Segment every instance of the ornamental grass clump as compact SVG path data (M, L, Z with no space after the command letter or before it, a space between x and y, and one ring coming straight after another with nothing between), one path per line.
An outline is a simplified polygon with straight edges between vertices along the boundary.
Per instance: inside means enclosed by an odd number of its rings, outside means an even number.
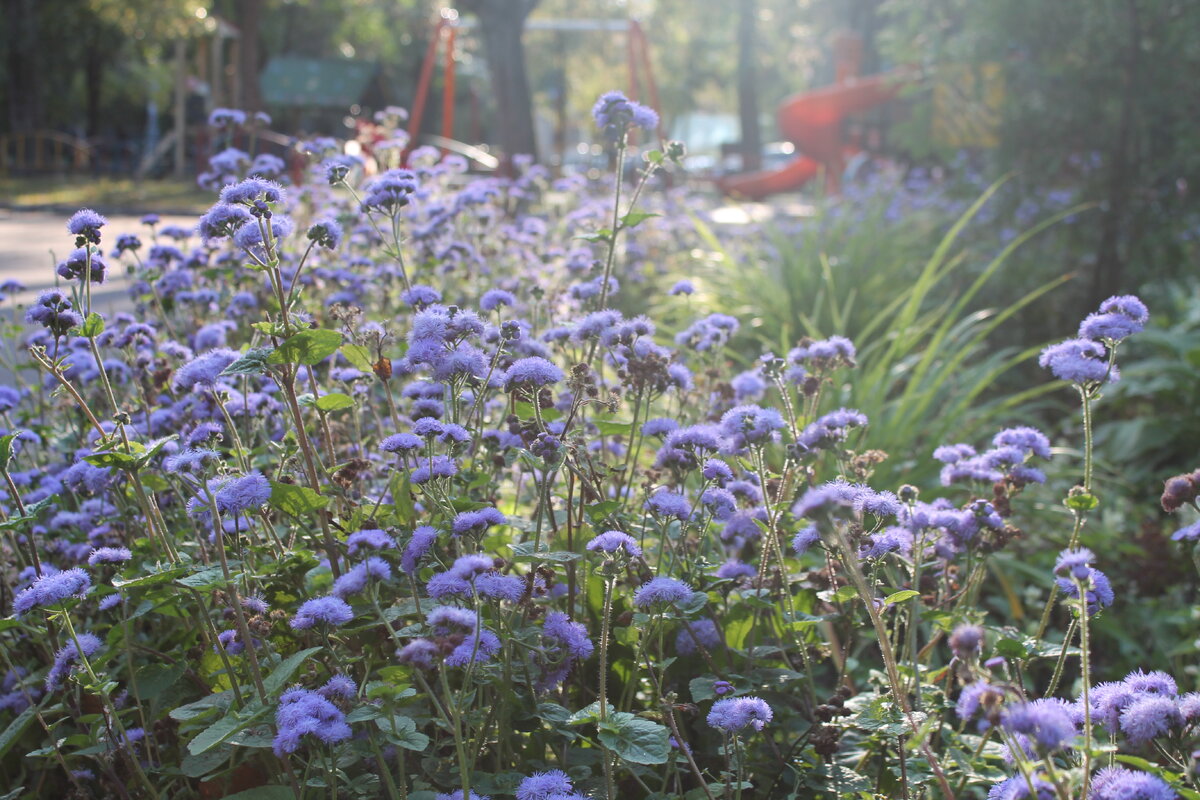
M1194 795L1200 702L1191 672L1108 675L1099 651L1104 619L1127 602L1116 553L1084 537L1102 497L1093 473L1092 421L1118 371L1117 349L1146 325L1149 313L1136 297L1113 297L1040 360L1080 398L1085 441L1075 450L1017 419L915 452L886 453L872 446L878 420L845 400L859 375L860 349L834 329L750 357L731 348L747 321L705 307L704 292L669 270L695 244L688 198L659 184L684 154L676 143L645 151L631 187L623 179L631 134L657 129L654 112L611 92L596 103L596 124L620 169L609 188L521 161L515 177L472 177L458 158L418 146L403 166L385 154L406 145L398 131L379 147L385 170L371 178L330 139L299 143L312 156L302 185L262 153L221 150L201 180L220 197L190 231L147 218L142 230L115 235L101 215L81 210L64 232L62 282L25 309L10 386L0 387L1 555L0 767L7 797L577 798L978 797L1162 798ZM1168 480L1161 501L1167 513L1195 513L1200 480L1190 472ZM104 316L92 305L92 285L128 274L128 310ZM995 557L1010 550L1029 560L1028 586L1002 584ZM211 117L217 138L263 123L224 109ZM934 480L882 481L876 470L889 459ZM1005 617L1006 601L1017 594L1044 604L1040 616ZM1044 513L1064 475L1081 475L1056 517ZM1189 551L1200 536L1186 517L1173 537Z

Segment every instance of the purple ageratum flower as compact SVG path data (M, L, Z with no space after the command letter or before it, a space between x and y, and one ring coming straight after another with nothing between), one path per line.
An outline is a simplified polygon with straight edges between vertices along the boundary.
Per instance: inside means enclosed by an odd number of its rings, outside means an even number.
M501 650L501 643L496 634L485 628L480 628L472 635L468 635L444 660L445 666L459 667L466 666L473 661L481 663L488 661Z
M1073 577L1084 581L1090 576L1090 565L1095 559L1094 553L1086 548L1064 549L1057 558L1054 571L1059 574L1068 573Z
M741 577L753 577L757 574L755 567L735 559L730 559L724 563L717 569L715 574L717 578L728 580L734 580Z
M410 202L410 196L414 194L418 188L417 175L408 169L391 169L372 180L362 201L361 206L363 211L379 211L393 215Z
M440 650L435 643L427 639L416 639L396 651L397 660L401 663L410 664L421 669L428 670L433 669L435 658L440 655Z
M332 745L350 738L352 732L343 712L318 692L296 688L287 691L281 696L276 715L277 733L274 740L274 752L278 757L283 758L299 749L304 736L310 736L325 744Z
M620 140L631 126L651 131L657 128L659 121L658 114L648 107L629 100L620 90L603 93L592 108L593 118L598 128L610 139Z
M1050 370L1054 376L1062 380L1082 384L1096 383L1107 380L1115 381L1119 378L1115 365L1110 373L1108 365L1108 352L1102 343L1087 339L1071 339L1048 347L1043 350L1039 358L1039 365Z
M44 607L55 606L73 597L84 598L91 589L91 579L81 567L66 570L52 573L45 572L28 587L17 594L13 601L13 611L15 616L21 616L36 607Z
M353 533L347 538L348 552L352 556L357 554L361 551L368 550L375 551L395 548L396 544L394 539L383 530L375 529L364 529Z
M432 287L421 285L415 285L401 293L401 300L409 305L419 309L441 302L442 296L440 292Z
M644 436L664 436L679 428L679 424L676 420L669 418L655 418L646 421L642 426L641 431Z
M415 575L420 561L430 552L438 537L438 531L430 526L419 526L415 530L402 555L401 564L402 570L410 576Z
M672 491L662 486L645 502L644 507L653 514L666 518L673 517L685 522L690 516L690 503L683 494Z
M332 596L343 599L363 592L372 580L383 582L390 580L392 576L391 567L386 561L377 556L372 556L365 561L353 567L335 581L332 590Z
M36 301L26 310L25 321L41 325L57 337L67 334L70 330L83 324L83 317L76 311L70 298L60 290L52 289L41 293Z
M1036 776L1032 778L1035 794L1030 794L1029 781L1023 776L1019 775L996 784L992 786L987 795L987 800L1056 800L1058 796L1057 791L1054 785Z
M423 484L433 479L453 477L458 471L458 466L454 459L443 455L437 455L430 461L425 461L410 472L410 483L418 485Z
M1130 673L1123 679L1122 684L1131 691L1140 694L1175 697L1178 695L1178 687L1174 678L1167 673L1160 671L1145 672L1139 668Z
M380 444L380 449L386 452L399 453L403 453L417 451L423 448L424 444L423 440L418 436L412 433L403 432L387 436Z
M78 211L70 217L67 223L67 231L74 235L94 244L100 244L100 228L109 223L106 218L93 210L84 208Z
M815 544L820 541L820 536L816 528L812 526L808 526L795 534L792 541L792 548L797 556L801 556Z
M676 282L669 291L669 294L673 296L684 295L692 295L695 291L694 285L690 280L684 279Z
M1200 521L1179 529L1170 538L1175 541L1195 541L1200 538Z
M586 627L580 623L571 621L566 613L559 611L552 611L547 614L543 624L543 635L551 640L574 660L584 660L591 656L594 650L594 645L588 636Z
M1005 429L996 434L993 440L994 447L1016 447L1022 449L1028 454L1044 459L1050 459L1052 454L1049 440L1044 434L1032 427L1024 426Z
M343 599L333 596L324 596L311 599L304 602L290 622L292 628L298 630L310 629L319 623L332 627L337 627L350 621L354 618L353 610Z
M561 369L544 358L535 356L519 359L512 364L504 374L503 381L505 390L510 392L518 388L539 388L559 382L563 379L563 373Z
M706 618L691 622L687 622L677 635L675 641L676 652L684 656L693 655L699 651L698 644L707 650L712 651L721 648L724 644L724 640L718 628L712 620Z
M1121 731L1133 745L1140 746L1158 737L1167 735L1174 728L1183 727L1184 720L1178 704L1174 698L1157 695L1147 695L1136 698L1120 712L1119 723Z
M238 183L227 185L221 190L220 199L223 203L236 204L254 205L260 201L266 203L282 203L284 196L283 187L272 181L263 178L251 177Z
M88 556L87 563L91 566L96 566L100 564L120 564L129 561L132 557L131 551L127 548L123 547L101 547L93 550Z
M1069 746L1077 733L1077 728L1072 705L1057 698L1044 698L1037 700L1007 706L1002 716L1001 724L1008 731L1012 733L1024 734L1043 749L1049 751Z
M994 686L984 681L977 681L964 687L956 704L956 713L960 720L966 721L972 719L982 707L989 715L992 710L999 708L1006 698L1006 690L1001 687ZM981 721L980 729L985 729L991 725L985 720Z
M659 576L643 584L635 593L633 600L634 604L640 608L646 609L659 604L666 604L675 605L690 598L693 594L691 587L682 581L664 576Z
M500 289L490 289L483 294L479 302L479 306L481 310L490 312L502 306L513 306L516 302L515 296L510 292Z
M86 632L78 635L78 648L75 641L70 641L56 653L54 661L45 678L45 688L47 692L53 692L61 688L75 664L79 662L81 649L83 658L90 658L98 652L102 645L101 640L93 634Z
M222 513L237 514L247 511L256 510L268 502L272 491L269 481L257 470L243 476L233 477L224 483L214 494L217 506Z
M1157 776L1149 773L1131 770L1121 767L1106 767L1097 771L1092 780L1088 800L1176 800L1178 795L1166 782Z
M736 733L750 726L756 731L762 731L773 718L772 709L766 701L756 697L745 696L717 700L707 716L706 720L711 727L730 733Z
M322 688L317 690L320 695L332 701L337 700L352 701L358 696L358 688L354 680L344 674L334 674Z
M235 351L223 348L208 351L194 358L176 370L173 379L173 386L177 392L197 389L212 389L223 371L241 356Z
M708 459L702 467L702 477L706 480L711 481L715 481L722 485L729 481L733 480L734 476L731 468L723 461L719 459Z
M448 793L438 793L434 800L462 800L462 790L458 790ZM484 795L479 795L473 790L469 790L469 800L490 800L490 796Z
M90 253L90 262L87 248L76 248L61 262L57 266L56 271L58 275L67 280L81 280L89 276L91 283L103 283L107 273L107 265L99 251Z
M220 202L211 207L200 219L196 228L198 234L207 241L211 241L231 237L239 229L252 220L252 216L244 205L236 205L229 203Z
M596 552L613 553L621 552L632 558L636 558L642 556L642 549L632 537L625 533L615 530L610 530L599 534L589 541L586 547L588 551Z
M316 221L307 229L306 238L321 247L332 250L337 249L343 239L344 233L341 225L335 220L330 218Z
M779 412L772 408L765 408L755 405L742 405L726 411L721 420L721 429L727 438L732 449L740 450L747 445L758 444L770 440L776 432L784 428L786 424Z
M237 109L221 108L214 108L210 114L208 120L208 125L213 128L234 127L238 127L246 124L246 116L245 112Z
M516 800L585 800L584 796L575 793L572 781L567 774L559 770L552 770L545 772L538 772L522 780L515 793Z
M492 506L481 509L459 513L455 518L452 524L452 533L456 536L468 535L481 536L492 526L507 524L507 517Z

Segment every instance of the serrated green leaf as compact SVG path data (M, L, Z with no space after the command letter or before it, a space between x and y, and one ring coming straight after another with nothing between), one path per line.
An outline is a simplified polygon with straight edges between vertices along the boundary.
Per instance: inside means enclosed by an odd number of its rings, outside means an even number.
M333 392L324 395L317 399L315 403L316 408L325 412L329 412L349 408L354 405L354 401L346 394L337 392Z
M304 661L322 649L321 647L313 647L298 652L285 659L277 666L270 673L263 681L267 694L272 697L283 688L285 684L289 682L296 671Z
M670 754L669 731L665 726L626 712L614 712L606 719L597 723L599 728L599 739L607 748L623 759L633 763L650 765L666 763Z
M17 431L0 437L0 469L7 470L13 455L12 443L21 432Z
M904 602L914 597L918 596L919 592L911 589L898 591L886 597L884 601L885 605L891 605Z
M374 362L371 356L370 350L364 346L355 344L345 344L341 350L342 354L351 365L363 372L370 373L373 371Z
M416 722L407 716L378 716L374 721L388 743L406 749L422 753L429 745L429 737L417 730Z
M593 423L597 428L600 434L604 436L623 436L627 437L631 435L633 424L632 422L622 422L607 420L595 420Z
M328 503L329 499L308 488L294 484L288 484L271 481L271 487L270 506L290 515L300 517L325 508Z
M36 716L37 706L29 706L13 719L0 735L0 759L4 756L20 738L28 727L32 724Z
M88 338L93 338L100 335L105 329L105 323L102 316L98 313L90 312L81 327L81 335Z
M267 357L267 364L296 364L315 365L334 353L342 345L342 336L340 332L324 329L309 329L298 332L287 339Z
M274 350L268 347L250 348L222 371L221 375L249 375L265 373L267 370L268 358Z
M621 217L620 224L622 228L631 228L635 227L647 219L654 217L661 216L660 214L652 212L638 211L631 211Z

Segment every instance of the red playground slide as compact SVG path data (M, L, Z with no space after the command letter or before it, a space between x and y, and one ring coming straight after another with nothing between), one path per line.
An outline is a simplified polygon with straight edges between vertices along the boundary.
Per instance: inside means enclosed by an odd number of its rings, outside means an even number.
M782 169L727 176L718 180L717 185L723 193L746 199L759 200L775 193L798 189L824 169L829 188L835 191L847 157L853 150L843 139L843 122L846 117L885 103L894 97L901 85L896 74L885 74L862 78L847 78L825 88L792 96L781 104L778 111L778 124L782 135L795 144L801 155Z

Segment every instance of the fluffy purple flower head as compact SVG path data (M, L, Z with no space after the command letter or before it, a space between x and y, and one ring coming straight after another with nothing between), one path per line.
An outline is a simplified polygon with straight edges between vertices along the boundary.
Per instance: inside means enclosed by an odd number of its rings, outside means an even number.
M563 379L563 372L559 367L543 358L534 356L520 359L514 362L504 374L503 382L506 391L512 391L518 388L539 388L553 384Z
M254 177L246 179L238 183L225 186L220 192L220 199L223 203L253 205L260 201L266 203L281 203L284 196L283 188L279 184L266 179Z
M571 621L566 613L559 611L552 611L547 614L543 624L543 635L551 639L574 660L584 660L591 656L594 650L594 644L588 636L586 627L580 623Z
M592 109L593 118L598 128L610 139L620 140L631 126L648 131L656 129L659 121L657 113L647 107L630 100L620 91L612 91L602 94Z
M513 306L516 302L515 296L510 292L500 289L490 289L484 293L480 299L479 304L480 309L484 311L492 311L502 306Z
M313 242L318 246L332 250L337 249L343 239L344 233L340 224L332 218L315 221L308 229L306 235L307 239Z
M684 279L676 282L669 291L669 294L673 296L684 295L692 295L695 291L694 285L690 280Z
M966 659L980 652L984 639L984 630L978 626L972 625L960 625L954 629L949 639L949 644L954 654L961 659Z
M583 795L575 794L572 781L567 774L559 770L552 770L545 772L538 772L522 780L515 793L516 800L585 800Z
M60 689L74 666L80 659L80 649L84 658L90 658L100 650L102 643L98 637L91 633L84 632L78 635L78 648L75 641L70 641L56 653L54 661L45 678L45 688L48 693Z
M762 731L773 718L773 712L767 701L752 696L718 699L705 719L711 727L731 733L736 733L751 726L755 731Z
M220 512L236 515L246 511L256 510L268 502L272 491L269 481L257 470L245 475L234 477L225 482L214 494L217 506Z
M1056 698L1041 699L1007 706L1002 717L1002 725L1008 732L1023 734L1045 750L1053 750L1069 746L1078 731L1072 705Z
M241 356L235 351L224 348L218 348L206 352L194 358L176 370L173 379L173 386L176 391L186 391L198 388L203 389L213 388L222 372Z
M1121 710L1119 718L1120 730L1134 746L1139 746L1159 737L1168 735L1172 729L1182 727L1184 720L1178 704L1174 698L1160 695L1145 695L1135 699Z
M252 217L246 206L220 202L213 206L202 216L197 224L197 232L206 242L230 237L244 225L251 221Z
M13 601L13 611L15 616L21 616L36 607L48 607L57 605L72 597L84 598L91 589L91 579L82 568L74 568L54 573L45 572L28 587L17 594Z
M452 524L452 533L456 536L468 535L475 536L482 536L491 526L507 524L507 517L495 507L488 507L471 511L461 512L455 518Z
M100 244L100 229L109 222L106 218L93 210L84 208L74 213L67 222L67 231L72 234L94 244Z
M120 564L129 561L132 557L131 551L127 548L123 547L101 547L93 550L88 556L87 563L91 566L96 566L100 564Z
M1089 549L1080 547L1075 549L1065 549L1061 551L1056 561L1055 568L1055 573L1064 574L1084 581L1090 576L1090 565L1095 559L1095 555Z
M311 599L304 602L290 622L292 628L298 630L310 629L319 623L332 627L338 627L352 620L354 615L352 609L343 599L333 596L324 596Z
M777 409L765 408L755 405L742 405L729 410L721 418L721 429L736 451L747 445L757 444L770 440L776 432L784 428L785 422Z
M801 556L815 544L820 541L820 536L817 530L814 526L808 526L795 534L792 541L792 548L797 556Z
M1082 384L1089 384L1104 381L1115 381L1119 375L1114 367L1110 374L1108 366L1108 352L1102 344L1093 340L1080 338L1067 340L1044 349L1039 358L1039 365L1050 370L1054 376L1062 380Z
M392 576L390 565L379 556L372 556L365 561L356 565L339 577L333 584L332 595L338 598L344 599L363 592L372 580L383 582L390 580Z
M393 538L383 530L375 529L364 529L350 534L347 539L348 553L353 556L364 550L376 551L395 548L396 544Z
M83 318L74 308L73 303L67 294L57 289L51 289L41 293L36 301L26 311L25 320L31 323L40 324L57 337L66 335L71 329L83 325Z
M690 598L693 592L690 586L683 582L676 579L664 576L658 576L643 584L635 593L633 601L637 607L645 609L661 604L675 605Z
M276 755L283 758L299 749L304 736L310 736L325 744L332 745L350 738L352 732L343 712L318 692L297 688L286 691L281 697L276 716L277 733L273 744Z
M644 436L664 436L679 428L679 424L675 419L663 417L647 420L642 426L641 431Z
M414 531L410 540L404 550L401 561L402 571L411 576L415 574L421 560L430 552L438 537L438 530L430 526L419 526Z
M380 444L380 449L386 452L398 453L418 451L425 445L420 437L412 433L403 432L387 436Z
M685 522L690 517L690 503L683 494L661 487L645 503L645 508L653 514L666 518L673 517Z
M56 271L58 275L67 280L78 280L82 281L87 277L93 283L103 283L107 274L107 265L103 257L98 251L90 253L90 264L89 260L89 251L85 248L76 248L61 262L57 266Z
M610 530L599 534L589 541L586 547L588 551L611 553L622 552L633 559L642 556L642 550L634 538L618 530Z
M1093 777L1088 800L1177 800L1178 795L1166 782L1157 776L1149 773L1114 766L1100 769Z

